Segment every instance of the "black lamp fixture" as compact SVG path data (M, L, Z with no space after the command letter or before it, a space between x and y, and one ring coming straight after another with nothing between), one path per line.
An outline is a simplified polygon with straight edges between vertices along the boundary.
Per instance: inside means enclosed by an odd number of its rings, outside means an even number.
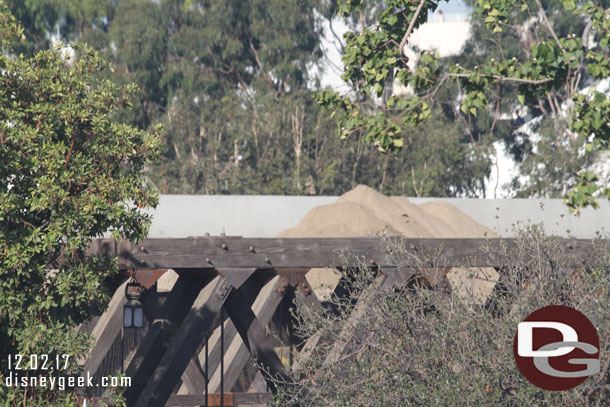
M141 284L134 279L126 285L125 292L127 302L124 306L123 315L123 328L142 328L144 323L143 304L139 301L142 288Z

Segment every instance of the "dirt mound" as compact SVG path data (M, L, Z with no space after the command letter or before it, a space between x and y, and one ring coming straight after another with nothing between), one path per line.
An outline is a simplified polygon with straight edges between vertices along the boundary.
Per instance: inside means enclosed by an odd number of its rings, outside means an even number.
M367 186L359 185L339 198L335 204L320 206L311 210L296 227L282 232L278 237L360 237L374 235L385 232L390 235L402 235L409 238L471 238L498 237L494 232L476 222L464 213L450 204L442 201L430 202L417 206L404 197L388 197ZM476 269L454 268L446 276L453 289L462 295L471 297L483 303L494 286L498 276L494 269ZM321 301L328 299L339 280L339 274L333 269L312 269L307 275L307 279Z
M500 237L495 232L479 224L459 209L447 202L441 201L434 201L419 205L423 212L434 218L439 219L450 229L451 236L438 236L441 237L471 238L496 237Z
M277 237L351 237L373 235L386 231L391 235L399 235L402 233L393 227L391 223L378 218L373 211L368 207L351 202L338 202L334 204L319 206L310 210L296 227L292 229L288 229L280 233Z
M345 202L350 202L369 209L375 217L393 227L399 231L401 235L410 238L434 237L431 232L426 226L427 222L423 213L415 204L410 207L396 202L391 199L367 186L360 185L341 196L337 201L338 205ZM343 217L351 216L347 212Z
M477 223L466 214L447 202L435 201L416 206L405 197L388 197L365 185L360 185L338 198L336 203L317 207L308 212L298 225L279 234L278 237L358 237L378 234L386 230L389 235L402 235L409 238L467 238L498 237L493 231Z

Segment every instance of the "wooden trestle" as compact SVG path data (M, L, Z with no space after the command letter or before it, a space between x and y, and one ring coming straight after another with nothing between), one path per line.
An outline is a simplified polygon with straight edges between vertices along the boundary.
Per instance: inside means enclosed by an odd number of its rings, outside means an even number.
M121 348L120 367L126 366L125 375L131 378L131 386L124 391L128 407L154 407L186 405L231 405L265 403L264 391L274 391L274 383L269 376L286 377L287 373L267 332L267 327L277 313L289 314L287 308L294 302L304 307L322 306L304 276L312 268L326 267L335 268L365 264L378 270L380 275L371 286L369 297L384 289L412 278L418 269L429 267L502 267L505 260L486 253L518 243L511 239L487 239L315 238L250 238L216 236L178 239L146 239L137 244L109 239L94 240L89 253L117 256L121 270L131 270L146 289L142 297L148 322L140 338L128 350L120 343L125 333L122 327L125 282L117 289L106 311L85 327L95 337L95 349L83 366L83 371L98 376L113 374L118 364L109 362ZM574 268L581 265L583 259L595 262L596 243L589 240L559 239ZM179 275L166 297L157 291L156 281L169 268ZM367 306L365 293L351 318L357 318ZM343 344L337 343L328 357L337 358L344 352ZM399 266L393 252L402 247ZM259 372L255 369L253 360L265 367ZM267 384L255 384L261 373ZM311 338L311 347L320 338Z

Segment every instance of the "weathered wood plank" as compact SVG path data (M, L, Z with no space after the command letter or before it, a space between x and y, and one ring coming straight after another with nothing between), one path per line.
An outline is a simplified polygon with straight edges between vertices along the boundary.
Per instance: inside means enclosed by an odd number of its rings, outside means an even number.
M89 252L94 253L101 250L119 255L119 262L122 268L148 268L153 269L174 268L235 268L250 267L270 269L278 268L336 267L345 265L346 261L342 254L351 253L351 257L364 258L380 267L396 267L395 258L388 253L388 246L402 247L406 254L401 256L405 266L423 267L422 260L428 257L434 257L434 267L464 266L481 267L504 266L509 259L492 258L481 249L488 246L491 252L497 252L500 246L516 246L515 239L421 239L391 238L384 243L380 238L266 238L205 237L199 238L164 239L146 239L137 245L122 240L116 247L105 244L104 240L94 242ZM557 240L571 259L573 267L581 265L583 259L596 266L596 244L591 240L562 238Z
M267 392L268 393L234 393L234 406L266 406L269 401L271 401L272 394Z
M233 406L243 406L266 405L267 402L271 400L271 393L224 393L224 406L228 407ZM166 404L166 407L183 406L183 407L202 406L206 403L206 395L172 395ZM220 394L210 394L207 402L209 407L220 407Z
M168 348L170 340L182 322L196 297L205 283L205 279L183 276L179 276L163 306L160 319L154 321L142 343L139 347L134 357L126 370L126 376L131 377L131 386L125 390L124 395L128 406L133 406L139 397L157 366Z
M245 282L257 269L222 269L218 270L219 274L223 275L234 289L244 286L241 291L245 290L247 298L245 298L242 307L251 307L255 300L258 289L258 284L254 281ZM221 358L220 327L219 325L208 339L208 351L203 346L198 355L197 361L199 366L205 365L207 356L207 368L210 375L218 368ZM188 364L186 372L192 376L187 380L183 377L183 385L179 390L178 394L201 394L205 392L205 378L200 373L199 377L195 377L197 372L192 363ZM224 322L224 344L230 344L238 333L230 318ZM253 290L257 291L253 294L250 294Z
M338 361L343 358L349 345L350 339L356 330L357 325L365 317L370 306L379 296L384 295L384 291L390 289L399 284L406 283L415 274L416 270L411 268L392 268L385 270L381 270L381 274L363 292L360 299L352 311L337 339L328 353L325 363L333 363ZM295 373L302 370L304 365L310 357L315 347L322 344L327 345L332 339L325 336L320 330L310 337L302 349L297 356L296 361L292 368Z
M206 405L209 407L221 407L221 394L210 394L206 401L206 395L172 395L164 406L167 407L192 407L197 406L197 407ZM225 393L222 398L224 399L222 405L226 407L238 406L235 402L233 393Z
M189 362L181 378L182 381L182 385L177 394L198 394L205 393L205 389L206 381L205 373L199 363L198 357L193 357Z
M241 337L243 344L248 350L253 359L262 367L263 374L270 388L275 389L276 385L275 379L279 379L288 380L288 376L282 363L267 336L266 330L264 326L257 318L251 308L243 307L242 306L244 300L243 296L239 290L233 290L229 295L225 305L226 310Z
M342 359L349 356L352 336L357 332L357 328L361 321L368 316L370 307L380 296L384 296L386 291L402 283L406 283L415 273L415 269L400 268L392 270L385 270L373 280L369 286L365 288L359 299L344 325L344 326L333 346L329 352L325 361L326 364L337 362Z
M113 296L106 310L97 321L91 332L95 342L94 349L89 358L84 362L83 375L89 373L94 376L115 339L121 332L123 322L123 307L126 302L125 293L126 281L118 287Z
M235 289L239 289L246 281L257 269L252 267L245 268L217 268L218 273L222 275L226 278L227 282L231 284Z
M224 379L225 390L231 390L237 381L246 364L249 363L254 363L248 350L239 336L235 336L231 342L227 342L228 345L225 352L226 356ZM251 309L262 326L264 326L269 323L277 307L283 298L283 294L279 293L278 290L282 282L280 276L274 276L262 289L253 304ZM209 387L210 391L215 393L220 391L220 370L218 367L211 376Z
M297 306L304 315L311 317L311 313L313 309L319 308L323 307L320 302L315 293L311 290L307 293L303 292L303 291L299 286L295 290L295 298Z
M204 337L211 331L213 323L228 295L221 295L225 282L225 277L218 276L203 288L193 303L190 310L153 373L137 401L134 407L163 407L170 397L172 392Z

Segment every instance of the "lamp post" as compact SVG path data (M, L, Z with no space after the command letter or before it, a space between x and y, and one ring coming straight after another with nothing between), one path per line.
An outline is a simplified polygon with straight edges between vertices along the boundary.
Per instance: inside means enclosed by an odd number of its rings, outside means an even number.
M142 289L142 286L137 281L133 280L127 284L125 290L125 295L127 299L127 303L124 305L123 318L123 328L142 328L144 323L143 306L139 300Z

